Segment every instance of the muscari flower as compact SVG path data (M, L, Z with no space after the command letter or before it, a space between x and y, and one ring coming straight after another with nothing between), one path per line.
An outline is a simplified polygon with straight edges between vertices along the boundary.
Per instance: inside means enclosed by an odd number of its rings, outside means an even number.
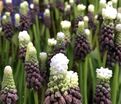
M7 12L3 15L2 20L2 30L6 39L10 40L14 34L14 27L11 21L11 19L10 12Z
M75 18L72 22L72 32L76 33L78 28L78 23L81 21L83 21L83 17L81 16L79 16Z
M20 24L19 28L21 31L26 30L28 30L32 24L31 17L29 14L29 5L27 1L23 1L20 5Z
M56 55L52 57L50 65L50 68L51 66L50 70L53 69L51 70L56 71L60 72L68 69L68 65L69 61L65 55L61 53L60 53L56 54ZM61 57L60 58L60 56L61 56Z
M62 52L60 53L65 53L63 54L67 53L64 51L66 51L67 43L65 36L66 35L62 32L58 32L57 35L57 43L54 48L54 52L55 50L56 54Z
M14 8L12 2L12 0L5 0L5 10L8 12L13 13L14 12Z
M117 14L117 10L111 6L113 5L111 4L112 5L108 4L107 4L106 8L103 8L102 13L103 18L104 20L101 27L100 38L99 36L100 48L102 53L106 50L110 50L114 45L114 25L113 20L116 19Z
M21 14L17 13L14 15L15 21L15 27L18 28L19 28L20 22L20 15Z
M53 49L51 53L49 53L49 58L48 58L48 62L50 62L50 60L55 54L60 53L60 52L64 54L66 53L66 47L67 47L67 43L65 39L65 34L63 32L59 32L57 33L57 40L54 42L54 40L53 40L54 45L53 45ZM51 41L52 41L52 40ZM52 42L51 42L52 43ZM56 44L55 44L56 43Z
M77 7L78 14L76 18L72 20L72 32L76 33L78 28L78 23L79 21L83 21L83 18L84 12L86 8L86 6L82 4L78 4Z
M45 52L40 52L39 56L41 61L41 62L45 62L47 59L47 53Z
M97 82L95 95L94 100L94 104L103 104L101 103L106 104L112 104L111 97L111 92L110 83L110 79L112 76L112 70L110 70L107 68L105 68L101 67L100 69L96 69L97 77Z
M64 19L67 19L71 14L71 5L67 3L65 4L64 13Z
M46 25L49 29L51 26L51 20L50 11L47 7L47 9L45 9L44 14L44 21L45 27Z
M41 88L39 87L42 87L43 79L42 75L40 74L42 74L39 69L41 69L39 67L39 63L37 57L37 52L35 48L31 42L29 42L27 46L27 48L25 60L25 64L26 78L26 83L28 88L31 89L35 89L33 90L37 91Z
M30 6L30 10L29 10L31 17L32 22L35 22L36 16L38 16L40 11L39 2L39 0L32 0L34 1L30 4L29 8Z
M108 23L110 24L103 23L101 29L100 35L99 38L100 36L99 40L100 44L100 48L102 53L106 50L110 50L114 45L114 24L112 23Z
M18 96L17 97L17 92L13 77L12 70L13 69L9 66L6 66L4 70L4 74L2 84L2 88L0 92L0 99L3 104L17 104Z
M41 64L41 68L44 70L46 67L46 62L48 58L48 54L45 52L41 52L39 53L39 57Z
M82 99L78 85L78 76L76 72L71 71L67 71L68 67L69 60L67 58L64 54L60 53L56 54L51 60L50 67L50 76L48 85L48 89L46 90L45 99L44 103L47 104L53 104L57 103L62 104L82 104Z
M65 36L65 41L66 39L68 43L70 40L70 32L71 22L67 20L63 20L65 21L61 21L60 25L61 24L62 31L64 32Z
M115 40L114 43L115 41L113 49L111 50L108 56L107 61L108 66L112 67L116 64L114 63L119 63L120 66L121 64L121 24L120 23L116 25L115 30L116 28L116 33L114 39Z
M96 29L95 19L94 10L95 9L94 5L90 4L88 7L88 11L87 15L89 19L88 23L90 30L91 28L94 32Z
M85 26L83 25L85 25L83 21L81 21L80 23L79 21L78 27L78 31L77 31L74 43L74 56L75 60L83 60L87 55L88 54L90 53L91 49L90 45L90 41L88 37L89 37L90 33L87 29L84 29Z
M84 11L86 8L86 6L82 4L78 4L77 6L77 10L80 11Z
M49 46L53 46L57 44L57 40L56 40L53 38L49 38L48 40L48 44Z
M69 0L69 2L72 6L74 4L74 0Z
M104 19L114 20L116 18L117 14L117 10L111 6L110 5L106 5L106 8L103 8L102 11L102 15Z
M121 23L121 13L118 12L117 15L116 19L116 23Z
M105 7L106 7L106 0L100 0L99 4L101 9Z
M60 12L64 12L64 2L60 0L56 0L56 7Z
M25 59L27 46L30 41L31 41L30 38L30 37L27 31L23 31L19 32L19 37L18 35L19 43L19 56L24 62Z
M67 20L63 20L65 21L61 21L61 25L62 29L69 29L71 25L71 22Z
M29 14L30 14L32 22L35 22L36 18L39 14L40 10L39 5L38 3L31 3L30 6Z

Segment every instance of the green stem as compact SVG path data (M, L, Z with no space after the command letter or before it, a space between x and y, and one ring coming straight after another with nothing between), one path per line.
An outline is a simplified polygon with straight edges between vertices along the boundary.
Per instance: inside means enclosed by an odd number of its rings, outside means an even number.
M81 4L82 3L85 5L87 5L87 0L81 0Z
M0 36L0 55L2 53L2 37ZM1 35L1 34L0 34Z
M25 85L24 96L24 100L23 104L27 104L27 96L28 90L26 86L26 83Z
M80 61L78 66L79 72L79 84L82 95L83 93L83 65L81 61Z
M52 25L54 37L56 37L56 28L54 18L54 14L55 13L51 12L52 16L51 14Z
M84 76L84 82L83 80L84 85L83 83L84 87L83 86L84 90L83 88L84 92L84 96L83 94L84 98L84 104L88 104L88 102L87 98L88 100L87 95L87 81L88 69L88 65L87 67L88 63L88 55L85 60L83 72Z
M35 104L39 104L38 99L38 94L35 90L34 92L34 96Z
M41 103L39 104L43 104L45 96L45 92L46 88L44 85L42 89L41 88L42 93L41 98Z
M46 38L45 43L46 41L45 47L45 51L48 51L48 40L50 37L49 29L47 27L45 31L46 33L46 35L45 40Z
M118 0L118 7L121 7L121 0Z
M40 41L40 30L38 18L36 15L36 26L38 38L39 43Z
M119 90L120 88L121 89L121 70L120 69L119 81ZM121 104L121 90L119 91L119 97L118 104Z
M119 65L117 63L114 70L114 73L112 85L112 104L117 104L117 100L118 88L119 82L118 84L119 80Z
M35 45L36 47L38 52L40 52L40 49L38 39L36 28L35 23L33 26L33 30L35 39L34 43L35 41Z
M15 79L17 79L18 75L20 74L19 71L23 69L20 69L21 64L21 60L19 58L18 62L15 75Z
M19 86L20 99L20 104L23 102L23 94L26 94L28 93L26 92L23 93L23 89L21 89L25 86L26 86L25 82L24 78L25 79L24 71L23 68L24 68L23 64L20 65L22 66L18 68L22 68L18 70L20 71L19 74L21 75L19 81L18 82L20 83L18 84ZM18 74L18 76L19 76L19 75ZM25 89L24 88L24 90L25 90ZM24 97L25 97L25 96L24 95ZM24 98L24 100L25 100L25 99Z
M32 41L33 39L33 34L31 29L29 29L29 34Z
M6 56L5 64L9 63L8 62L9 56L9 50L10 44L8 40L6 40L5 52Z
M96 81L95 79L94 68L92 63L92 59L90 57L89 59L90 71L91 73L93 85L92 84L93 88L93 95L95 91L96 82L95 84Z

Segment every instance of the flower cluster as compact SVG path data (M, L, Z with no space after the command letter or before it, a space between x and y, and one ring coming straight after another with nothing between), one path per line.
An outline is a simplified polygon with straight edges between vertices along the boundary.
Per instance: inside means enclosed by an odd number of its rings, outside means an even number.
M65 55L61 53L60 53L56 54L56 55L52 57L50 65L50 70L56 72L54 71L60 72L67 71L68 67L68 63L69 61Z
M4 70L4 74L2 84L2 88L0 94L0 99L3 104L17 104L18 96L17 95L17 91L14 81L12 72L12 68L10 66L6 66Z
M28 33L26 32L28 31L24 31L20 32L18 37L19 41L19 56L24 62L26 54L26 50L27 46L30 41L30 37Z
M105 19L110 19L111 20L116 18L117 14L117 10L111 6L109 5L107 5L105 9L104 7L102 10L102 15L104 18Z
M101 67L100 69L96 69L97 77L97 82L95 95L94 100L94 104L99 104L97 103L101 104L100 103L108 104L112 104L111 97L111 92L110 83L110 79L112 76L112 70L110 70L107 68L105 68Z
M46 92L45 99L45 104L63 103L67 104L69 103L72 104L76 103L77 104L82 104L82 99L80 93L80 91L78 85L78 76L76 72L71 71L67 71L68 67L68 63L69 61L65 55L61 53L56 54L51 60L50 67L50 76L48 86L48 88ZM53 97L53 98L51 97L52 95ZM68 103L66 103L67 101Z
M101 68L96 70L97 76L97 78L102 79L110 79L112 76L112 70L110 70L107 68L105 68L101 67Z
M31 42L29 44L28 42L27 48L25 60L25 64L26 78L27 86L28 88L32 88L37 91L38 89L39 91L40 87L42 87L43 77L42 77L39 69L39 65L37 57L37 52L35 48Z

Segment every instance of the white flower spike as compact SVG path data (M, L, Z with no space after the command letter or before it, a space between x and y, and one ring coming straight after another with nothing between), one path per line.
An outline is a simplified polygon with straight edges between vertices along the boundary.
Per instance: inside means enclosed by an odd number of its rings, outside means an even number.
M117 10L111 6L107 5L105 9L104 7L102 10L102 15L104 19L108 19L112 20L116 18L117 14Z
M49 38L48 40L48 44L49 46L53 46L57 44L57 40L56 40L53 38Z
M63 20L65 21L61 21L61 25L62 29L69 29L71 26L71 22L67 20Z
M60 53L56 54L56 55L52 57L50 65L50 70L53 70L57 72L63 72L67 71L68 67L69 60L67 58L64 54Z
M19 42L23 42L24 41L29 42L30 41L30 37L27 31L22 31L20 32L19 33L19 37L18 35Z
M80 11L84 11L86 8L86 6L82 4L78 4L77 6L77 10Z
M96 71L97 75L97 78L101 79L105 79L109 80L112 76L112 70L107 69L109 68L103 68L102 66L99 70L97 67Z
M65 36L66 35L62 32L58 32L57 35L57 40L61 40L60 41L64 40Z
M94 12L95 7L93 6L95 5L91 4L88 6L88 11L93 12Z

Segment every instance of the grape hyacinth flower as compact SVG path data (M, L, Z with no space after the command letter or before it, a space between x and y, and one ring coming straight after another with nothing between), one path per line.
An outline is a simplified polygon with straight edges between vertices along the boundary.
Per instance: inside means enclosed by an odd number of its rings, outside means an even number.
M34 22L36 18L36 16L38 16L40 11L39 4L39 0L33 0L33 3L30 4L30 10L31 20Z
M43 78L40 72L39 67L39 63L37 57L37 52L35 48L31 42L27 45L26 57L25 60L25 64L26 78L27 87L30 89L32 88L33 89L36 91L38 91L42 86Z
M5 0L5 10L8 12L13 13L14 9L12 2L12 0Z
M101 30L99 39L101 52L104 52L106 50L110 50L114 45L114 26L113 21L116 17L117 13L117 10L110 5L107 4L106 8L103 8L102 10L102 14L104 21L101 27Z
M71 5L67 3L65 4L64 13L64 19L66 19L70 17L71 13Z
M67 44L65 38L65 34L62 32L58 32L57 34L57 38L55 42L54 41L53 39L53 43L57 43L53 45L53 49L52 50L48 55L49 56L48 59L49 65L50 63L50 61L52 57L58 53L61 53L66 54L66 50ZM52 42L51 43L52 45Z
M47 57L48 57L46 52L40 52L39 56L41 64L41 68L44 69L45 69L46 65Z
M51 20L50 11L47 7L47 9L45 9L44 14L44 23L46 27L51 28Z
M39 55L39 57L41 65L40 66L42 70L41 71L42 76L45 82L48 82L48 75L49 75L47 71L47 62L48 56L46 52L40 52Z
M86 8L86 6L82 4L78 4L77 6L77 10L79 14L78 15L72 22L72 32L76 33L78 28L78 23L79 21L83 21L83 18L84 12Z
M100 69L96 69L97 77L97 82L95 95L94 100L94 104L112 104L111 99L111 92L110 83L110 79L112 76L112 70L110 70L107 68L105 68L101 67Z
M57 44L57 40L56 40L53 38L49 38L48 41L48 45L51 46L55 46Z
M55 3L56 7L60 12L64 12L64 2L61 0L56 0Z
M75 2L77 5L81 3L81 1L79 0L75 0Z
M29 14L29 5L27 1L23 1L20 5L20 28L19 28L22 32L24 30L28 30L32 24L31 17Z
M2 88L0 92L0 99L3 104L17 104L18 96L17 97L17 92L13 77L12 70L10 66L6 66L4 70L4 74L2 84Z
M88 54L89 54L91 50L90 43L89 41L91 40L88 40L88 35L89 35L87 31L85 31L84 26L84 22L82 21L78 23L78 31L75 37L74 50L74 56L75 60L83 60L87 55Z
M106 7L106 0L100 0L99 3L99 12L97 16L97 21L98 19L101 24L103 20L102 13L102 9Z
M95 20L94 16L95 18L94 13L95 12L94 9L95 9L94 5L90 4L88 7L88 14L87 15L89 19L88 23L89 27L90 30L91 28L94 32L96 29L96 25L94 21L95 21Z
M17 13L14 15L15 21L15 27L19 29L20 23L20 15L21 14Z
M10 40L12 37L14 33L14 28L12 27L14 27L11 21L10 12L7 12L3 15L2 20L2 30L6 39Z
M114 63L118 62L116 63L120 63L118 64L121 65L121 24L117 24L116 27L115 26L117 33L116 31L115 40L115 46L110 53L109 59L112 61L111 63L115 62Z
M64 55L66 50L67 44L65 38L65 34L62 32L58 32L57 35L57 43L54 47L54 52L53 50L54 54L54 55L58 53L63 53Z
M30 41L31 41L30 38L30 37L27 31L23 31L19 32L19 37L18 35L19 43L19 56L24 62L25 59L27 46Z
M119 23L120 24L116 24L115 30L116 28L116 33L114 39L114 43L115 41L114 46L110 51L109 51L107 59L107 66L112 67L114 66L116 62L120 64L118 65L121 65L121 24Z
M56 55L52 57L50 65L50 75L49 79L48 88L46 91L44 104L82 104L82 98L80 92L80 90L78 86L78 76L76 72L71 71L67 71L68 67L69 60L67 58L64 54L60 53L56 54Z
M71 37L70 36L70 32L71 22L67 20L63 20L65 21L61 21L60 25L61 24L62 31L63 31L65 35L65 40L68 42L66 43L70 42Z

